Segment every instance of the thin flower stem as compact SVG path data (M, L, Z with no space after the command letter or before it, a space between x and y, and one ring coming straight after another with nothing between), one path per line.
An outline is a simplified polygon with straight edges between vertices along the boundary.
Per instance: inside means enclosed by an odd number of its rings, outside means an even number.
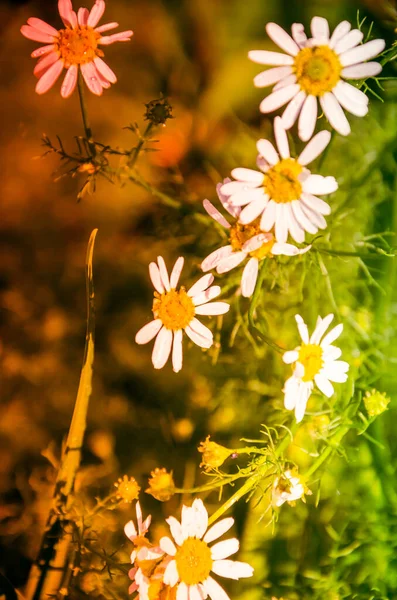
M84 84L84 79L79 68L78 77L78 90L81 110L84 129L88 144L93 158L95 157L96 153L96 149L95 144L93 138L91 127L89 123L88 116L85 99Z
M138 143L133 152L128 162L128 167L133 168L135 165L139 155L146 141L147 141L153 127L153 123L149 122L143 134L140 138Z
M251 328L260 338L263 341L273 349L279 353L283 353L285 351L261 331L256 326L254 318L255 310L257 306L262 290L262 286L266 273L266 261L263 261L259 272L259 276L257 280L254 293L252 297L248 313L248 321Z

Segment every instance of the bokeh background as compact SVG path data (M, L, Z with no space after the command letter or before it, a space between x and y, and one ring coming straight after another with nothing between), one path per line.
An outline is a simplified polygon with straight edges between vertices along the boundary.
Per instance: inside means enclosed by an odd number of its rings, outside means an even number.
M234 308L219 340L222 347L206 353L185 344L185 368L177 377L169 367L155 373L150 362L151 347L136 347L134 334L149 319L152 294L146 265L161 253L170 265L181 253L188 257L183 275L188 283L198 276L200 261L220 242L216 230L159 203L154 196L131 184L122 187L100 180L95 193L75 202L83 178L59 177L57 156L42 157L41 135L59 136L67 148L74 149L73 136L83 134L77 94L67 101L60 98L59 83L42 98L34 93L33 61L29 55L37 45L20 36L19 29L29 16L38 16L58 28L60 23L55 0L0 2L1 123L0 314L0 566L14 585L22 588L37 550L52 491L53 465L69 425L79 379L85 337L85 298L84 265L86 245L92 228L99 228L94 259L97 319L94 386L80 484L90 489L93 496L107 493L120 474L134 475L144 489L149 472L158 465L173 469L177 483L188 487L200 479L197 446L209 433L218 441L239 447L239 437L258 438L261 423L279 422L282 409L280 385L286 373L278 357L263 349L256 353L240 328L232 348L229 337L239 313ZM256 138L270 132L270 121L259 116L258 105L264 93L251 85L259 66L247 61L248 49L272 48L263 27L272 20L287 28L296 20L308 26L313 15L327 16L332 27L345 18L355 23L358 14L374 24L373 34L394 43L397 11L395 1L293 0L108 0L105 18L135 32L131 43L108 47L105 56L120 80L100 98L88 95L88 107L95 140L124 148L133 146L136 138L125 127L135 121L143 128L144 104L164 93L169 97L175 117L154 134L156 152L141 155L138 163L146 179L199 212L203 198L215 199L215 185L237 165L254 166ZM243 593L248 598L397 598L396 505L387 504L380 481L394 478L393 458L397 452L391 416L382 419L385 444L378 454L354 435L347 456L333 462L318 509L314 502L284 511L273 538L271 528L257 525L258 515L243 503L234 511L245 550L257 567L255 584L229 586L234 598ZM351 119L353 132L348 140L337 139L321 171L337 176L342 184L330 230L336 248L395 227L396 163L397 142L396 85L386 81L385 104L373 97L370 118ZM392 340L395 334L394 271L389 259L366 264L373 281L356 262L334 260L329 267L334 276L334 296L351 335L344 343L351 358L370 357L382 381L368 371L368 380L394 395ZM304 294L300 288L301 265L272 271L276 291L268 296L268 318L274 339L287 348L297 343L292 317L300 305L313 324L316 313L333 308L325 283L317 287L306 278ZM122 526L133 514L128 504L113 514L108 527L122 546ZM145 512L167 515L178 508L180 498L174 498L165 506L144 495ZM72 597L111 597L99 580L73 591ZM300 444L306 449L296 460L307 461L317 430L302 431ZM120 597L126 597L127 579L118 582ZM392 63L386 75L397 74ZM217 496L207 498L215 508ZM289 317L290 331L282 330Z

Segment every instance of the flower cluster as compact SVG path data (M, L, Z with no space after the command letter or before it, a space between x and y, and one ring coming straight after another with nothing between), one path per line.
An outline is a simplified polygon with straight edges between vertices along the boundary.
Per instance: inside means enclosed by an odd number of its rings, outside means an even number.
M139 501L136 506L137 528L131 520L125 527L125 533L134 545L134 549L131 555L132 568L129 573L132 582L129 593L138 592L138 600L149 600L155 598L162 598L184 600L201 600L209 596L213 600L228 600L228 595L211 574L236 580L253 576L253 569L248 563L230 560L229 557L239 550L239 542L235 537L212 544L227 532L234 524L234 518L224 518L208 528L208 513L201 499L195 499L191 507L183 505L180 523L175 517L166 518L172 537L162 537L157 545L153 545L146 537L151 521L150 516L143 522Z

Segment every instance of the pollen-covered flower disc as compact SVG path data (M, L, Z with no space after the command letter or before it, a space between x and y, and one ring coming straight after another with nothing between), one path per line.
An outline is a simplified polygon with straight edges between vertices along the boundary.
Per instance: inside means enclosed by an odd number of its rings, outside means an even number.
M254 291L258 274L259 264L262 260L278 255L295 256L307 252L311 246L301 249L291 244L277 242L273 234L261 231L257 220L250 224L239 223L239 217L242 210L240 206L231 206L228 197L221 192L222 185L232 182L227 178L224 182L217 185L217 191L218 197L223 207L233 219L232 225L209 200L204 200L203 205L208 214L217 222L228 230L229 241L227 245L217 249L205 258L200 267L205 272L214 269L220 274L228 272L247 260L242 274L241 285L241 292L244 297L250 297Z
M287 135L280 116L274 120L274 130L278 153L269 140L261 139L256 143L259 154L257 163L262 172L245 168L236 168L231 172L235 180L221 186L221 193L226 196L228 205L235 207L244 207L239 214L239 224L246 225L258 220L260 231L268 232L274 228L276 241L285 244L289 233L298 244L305 240L305 231L315 235L319 229L325 229L327 225L324 215L330 214L331 210L328 204L316 196L333 193L339 187L334 177L313 174L305 167L321 154L330 141L330 132L322 131L315 135L297 158L291 158Z
M338 360L342 353L338 347L331 345L339 337L343 330L343 324L338 325L325 334L334 317L332 313L323 318L318 317L316 327L310 339L307 326L300 315L295 316L302 344L294 350L285 352L282 360L287 364L293 364L293 375L286 381L284 389L284 403L287 410L295 410L296 421L300 422L304 416L307 402L313 390L315 383L321 392L330 398L334 392L334 388L331 382L342 383L346 382L349 366L347 362Z
M150 277L155 289L152 312L155 318L141 329L136 335L135 341L139 344L147 343L156 337L152 355L152 361L155 368L160 369L165 365L172 351L172 359L173 369L176 373L182 369L182 339L184 331L193 342L203 348L210 348L213 342L213 333L197 319L195 315L203 315L208 316L225 314L231 306L225 302L209 302L221 293L221 287L211 285L214 280L213 275L206 275L201 278L187 291L183 286L177 289L178 282L184 263L184 258L179 256L169 277L164 260L160 255L156 263L152 262L149 266Z
M341 22L330 35L328 21L321 17L314 17L311 22L311 38L307 38L302 24L296 23L292 25L292 37L276 23L267 23L266 30L269 36L286 54L261 50L249 51L249 58L256 63L275 67L257 75L253 83L258 87L274 86L272 93L261 102L260 109L262 113L270 113L287 104L282 117L286 129L291 129L299 115L298 130L300 138L305 141L309 140L313 133L318 115L318 103L333 128L342 135L349 135L350 126L343 109L356 116L365 116L368 111L368 99L365 94L344 80L359 80L378 75L383 67L377 62L365 62L381 53L386 45L383 39L375 39L362 44L363 33L357 29L351 29L350 23L346 21Z
M134 33L130 30L106 36L102 34L119 26L117 22L113 22L97 26L105 10L105 0L97 0L90 11L86 8L79 8L77 14L73 9L71 0L58 0L58 6L59 13L65 27L58 30L40 19L33 17L28 19L27 24L21 27L21 33L28 39L46 44L33 52L31 56L39 59L34 70L34 75L39 78L36 88L37 94L42 94L48 91L58 79L63 69L67 70L61 88L62 97L67 98L72 94L76 86L79 68L86 84L92 93L100 96L104 88L108 88L118 80L112 70L102 59L104 54L100 46L106 46L118 42L128 42Z
M210 545L231 528L234 522L234 518L226 518L219 521L208 529L208 513L201 499L196 499L191 507L183 506L181 523L173 517L167 519L174 541L169 537L163 537L160 541L160 547L171 559L164 573L164 582L172 587L177 586L176 597L180 600L203 600L208 596L213 600L229 600L228 596L216 580L212 577L211 573L224 577L236 580L252 576L253 568L247 563L227 559L239 549L239 543L237 539L233 538Z

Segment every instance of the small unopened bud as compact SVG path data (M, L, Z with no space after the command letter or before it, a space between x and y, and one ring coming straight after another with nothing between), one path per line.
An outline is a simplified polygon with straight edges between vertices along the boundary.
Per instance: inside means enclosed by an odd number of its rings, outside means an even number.
M155 125L165 125L167 120L173 118L172 113L172 107L164 96L158 99L153 100L146 104L146 112L144 116L145 120L149 121Z
M125 502L130 503L138 498L140 490L141 489L134 477L129 477L124 474L123 478L119 478L117 482L114 484L117 489L117 493L116 497L121 500Z
M230 455L232 455L234 451L227 448L217 443L210 440L210 436L207 436L206 440L201 442L198 451L203 454L202 461L199 466L202 467L207 471L220 467Z
M162 502L167 501L174 495L175 491L175 484L173 478L173 471L169 472L164 468L157 468L151 472L151 478L148 479L149 487L144 491L151 495L156 499Z
M375 389L370 390L372 391L367 391L364 397L364 401L365 407L369 417L375 417L381 414L386 410L387 410L390 399L386 394L380 392Z

